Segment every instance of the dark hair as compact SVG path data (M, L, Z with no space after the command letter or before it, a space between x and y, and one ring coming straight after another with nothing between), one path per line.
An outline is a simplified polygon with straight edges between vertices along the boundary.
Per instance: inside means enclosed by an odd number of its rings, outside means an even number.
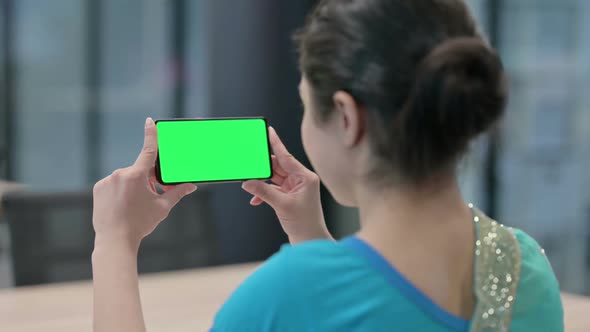
M300 68L311 87L312 100L318 111L318 121L326 121L333 108L333 94L338 91L346 91L367 111L368 133L377 156L381 161L375 171L378 176L391 175L393 167L398 180L419 183L454 168L457 161L467 149L470 140L486 130L499 119L504 110L507 97L505 77L500 59L479 34L475 23L463 1L459 0L323 0L308 17L305 27L296 35L300 57Z

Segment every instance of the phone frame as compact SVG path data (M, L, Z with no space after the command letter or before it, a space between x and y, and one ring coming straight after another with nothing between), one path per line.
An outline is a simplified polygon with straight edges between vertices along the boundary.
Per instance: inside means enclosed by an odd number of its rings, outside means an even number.
M230 179L226 180L216 180L197 182L162 182L159 153L159 145L155 166L155 175L158 182L163 185L176 185L184 183L197 183L201 184L224 183L230 183L241 182L249 180L266 180L270 179L275 175L272 166L272 153L268 129L268 122L265 117L259 116L261 117L228 117L206 118L181 118L159 119L155 120L156 129L158 122L170 122L193 121L204 121L227 120L247 120L260 119L264 121L266 129L265 132L269 159L268 160L270 168L270 176L263 178Z

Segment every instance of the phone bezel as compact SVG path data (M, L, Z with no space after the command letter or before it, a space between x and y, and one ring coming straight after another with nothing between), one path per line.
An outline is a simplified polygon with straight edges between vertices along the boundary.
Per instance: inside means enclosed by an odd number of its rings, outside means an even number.
M155 166L155 174L158 182L163 185L176 185L184 183L197 183L201 184L216 183L224 183L241 182L249 180L267 180L272 178L274 173L272 167L272 154L268 130L268 120L264 117L218 117L214 118L186 118L164 119L158 119L154 121L157 129L157 122L171 122L194 121L204 121L227 120L252 120L256 119L263 120L265 124L266 130L265 132L268 152L268 159L270 171L270 176L262 178L229 179L188 182L165 182L162 180L159 154L159 146Z

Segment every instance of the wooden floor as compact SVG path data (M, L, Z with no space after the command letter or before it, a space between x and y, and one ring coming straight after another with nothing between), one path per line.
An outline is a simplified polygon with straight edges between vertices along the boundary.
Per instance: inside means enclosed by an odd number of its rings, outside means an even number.
M239 265L181 271L142 276L140 284L143 304L148 330L158 332L205 331L210 328L215 313L231 292L248 275L256 268L256 264ZM92 311L92 286L90 282L79 282L0 290L0 331L43 332L91 331ZM566 315L566 331L577 332L590 332L590 298L586 298L565 294L563 296Z

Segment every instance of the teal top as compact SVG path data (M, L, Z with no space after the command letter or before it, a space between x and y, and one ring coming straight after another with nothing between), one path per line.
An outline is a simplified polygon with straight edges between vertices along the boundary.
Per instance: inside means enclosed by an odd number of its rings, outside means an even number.
M214 320L212 331L298 331L404 331L459 332L469 331L471 322L448 312L436 304L402 275L372 247L356 237L350 237L341 241L315 240L294 246L286 245L240 285L219 311ZM516 296L513 303L510 331L563 331L563 311L558 283L546 257L535 240L520 230L512 229L513 233L520 247L521 264Z

